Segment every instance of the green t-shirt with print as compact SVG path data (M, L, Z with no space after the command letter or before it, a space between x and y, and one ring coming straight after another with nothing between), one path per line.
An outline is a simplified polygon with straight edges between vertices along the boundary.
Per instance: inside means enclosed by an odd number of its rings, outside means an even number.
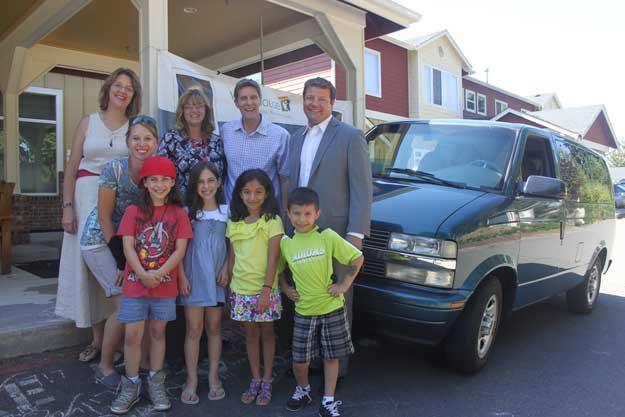
M361 251L330 229L326 229L320 232L316 226L312 231L305 233L295 232L293 238L283 236L280 246L282 259L290 268L300 299L295 304L295 310L298 314L306 316L314 316L326 314L341 308L344 304L344 296L333 297L329 294L327 288L332 283L331 276L333 272L332 260L336 259L340 264L349 264L362 255Z

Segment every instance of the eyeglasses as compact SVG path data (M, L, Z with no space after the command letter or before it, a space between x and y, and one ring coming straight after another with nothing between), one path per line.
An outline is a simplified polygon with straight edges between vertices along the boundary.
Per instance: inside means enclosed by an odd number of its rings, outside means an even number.
M195 110L196 111L204 109L205 105L201 104L192 105L188 104L187 105L183 105L183 110L186 111L191 111Z
M119 83L115 83L111 85L115 88L115 89L123 91L129 94L133 94L134 93L134 89L130 86L125 86Z
M145 124L150 125L156 129L157 128L157 124L154 118L151 117L146 115L138 115L130 120L129 125L129 127L131 127L138 124Z

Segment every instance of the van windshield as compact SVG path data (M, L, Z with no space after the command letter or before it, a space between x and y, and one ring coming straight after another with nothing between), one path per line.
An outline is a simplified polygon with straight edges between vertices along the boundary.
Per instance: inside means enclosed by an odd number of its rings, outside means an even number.
M436 182L440 184L451 183L472 188L483 188L497 190L502 188L514 143L518 133L516 129L493 126L441 125L430 123L399 123L379 125L368 133L368 138L373 177L412 179L416 181Z

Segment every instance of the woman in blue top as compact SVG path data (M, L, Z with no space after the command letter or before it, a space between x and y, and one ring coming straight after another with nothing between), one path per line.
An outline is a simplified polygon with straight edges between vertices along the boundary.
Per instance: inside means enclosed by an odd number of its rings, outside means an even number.
M130 120L126 140L129 151L129 157L114 159L105 165L99 178L98 205L91 212L87 218L80 241L83 257L88 267L104 290L107 297L113 299L116 311L106 321L99 365L93 366L97 381L109 387L116 387L120 381L120 375L114 370L114 356L124 332L124 325L116 320L119 309L119 297L121 293L121 273L124 269L125 261L121 239L115 234L125 210L134 200L138 192L139 174L145 160L153 156L158 147L159 139L155 120L148 116L138 116Z

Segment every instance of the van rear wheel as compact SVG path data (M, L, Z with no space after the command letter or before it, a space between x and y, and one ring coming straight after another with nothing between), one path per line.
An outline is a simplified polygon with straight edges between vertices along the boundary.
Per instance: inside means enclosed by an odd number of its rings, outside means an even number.
M455 369L467 373L472 373L477 371L485 365L496 337L503 310L503 300L501 283L497 278L491 276L482 283L470 299L461 316L458 318L444 344L444 351L447 362Z
M603 263L601 258L597 258L581 283L567 292L566 297L568 307L570 311L581 314L588 314L592 311L598 300L601 282L601 275L603 268Z

